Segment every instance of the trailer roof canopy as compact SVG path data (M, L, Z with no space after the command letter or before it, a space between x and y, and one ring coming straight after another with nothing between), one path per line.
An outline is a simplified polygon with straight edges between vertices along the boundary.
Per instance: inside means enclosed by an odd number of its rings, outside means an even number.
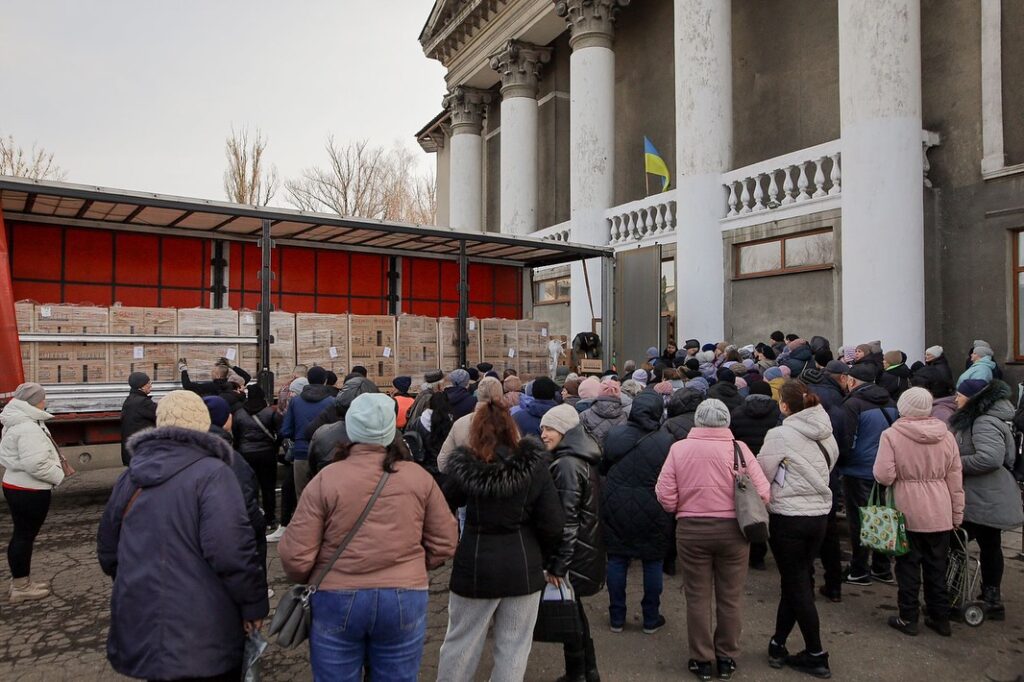
M0 175L0 205L6 218L31 222L125 230L242 241L256 241L260 238L263 220L270 220L272 237L282 244L444 259L458 259L461 241L465 241L467 258L472 261L536 267L598 257L611 257L612 250L605 248L490 233L467 233L448 228L406 224L271 207L260 207L208 200L11 177Z

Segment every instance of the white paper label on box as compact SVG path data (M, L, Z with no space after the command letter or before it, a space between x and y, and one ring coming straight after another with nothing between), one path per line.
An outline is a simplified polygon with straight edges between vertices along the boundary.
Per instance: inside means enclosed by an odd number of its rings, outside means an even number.
M133 346L133 359L139 360L144 358L144 350L145 350L143 346Z
M230 361L234 361L236 357L236 350L233 346L226 349L225 357Z
M513 348L509 348L508 353L508 357L510 358L514 358L515 356L515 349Z
M548 329L546 328L541 328L541 336L543 337L547 337L548 335Z
M389 347L384 347L383 352L383 357L387 358L391 357L392 351L393 350Z
M338 357L338 351L336 347L330 347L328 350L330 358L334 359Z
M243 316L243 323L248 325L255 324L255 319L253 314L248 313Z
M49 306L42 306L40 313L41 317L48 318L52 316L52 308Z
M476 322L471 320L468 323L469 332L470 331L475 331L476 329Z

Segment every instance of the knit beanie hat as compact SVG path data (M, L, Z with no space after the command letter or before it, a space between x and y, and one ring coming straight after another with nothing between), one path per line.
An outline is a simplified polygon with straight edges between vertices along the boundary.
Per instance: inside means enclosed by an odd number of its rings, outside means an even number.
M517 376L509 376L504 380L503 385L504 391L517 393L521 391L522 387L522 380Z
M321 385L325 384L327 376L327 372L323 367L315 366L310 368L307 374L308 384Z
M345 416L345 430L352 443L372 444L386 447L394 441L396 430L396 411L393 399L382 393L364 393L354 399Z
M790 367L786 365L782 365L778 367L780 372L783 377L789 377L792 375L792 371Z
M493 364L488 362L480 362L476 367L481 373L486 374L494 369Z
M424 383L429 384L436 384L442 381L444 377L443 372L439 369L435 369L437 370L432 370L424 374Z
M632 397L634 397L643 391L643 385L632 379L627 379L621 386L621 395Z
M993 357L993 351L990 347L986 346L977 346L973 349L973 353L983 357Z
M653 390L657 393L664 396L670 396L673 392L673 387L671 383L672 382L664 381L654 385Z
M871 348L870 344L860 344L856 346L856 350L860 351L865 355L871 354Z
M13 398L21 400L34 406L46 399L45 389L40 384L32 382L27 382L19 385L13 394Z
M552 429L563 435L580 424L579 414L573 406L564 404L554 407L547 411L543 416L540 424L541 428L547 427Z
M990 344L985 340L977 339L972 342L972 348L980 346L992 349Z
M202 398L192 391L176 390L167 394L158 402L156 412L156 427L174 426L207 433L211 424L210 414Z
M605 396L619 398L621 394L621 385L616 381L609 380L601 383L600 386L600 396Z
M648 381L648 373L642 369L638 369L632 374L631 378L635 381L641 384L645 385Z
M771 386L763 381L757 381L748 383L749 395L759 395L771 397L772 393Z
M729 427L731 420L730 413L726 405L721 401L713 398L709 398L700 403L695 412L695 426L699 427L718 428L725 428Z
M219 396L205 396L203 401L209 413L211 423L216 426L223 427L226 423L231 413L230 407L226 400Z
M598 397L601 393L601 382L595 377L589 377L580 383L578 390L579 397L584 400L590 400Z
M723 367L718 370L717 375L717 379L722 382L736 384L736 376L734 372L729 368Z
M765 381L769 381L783 377L783 373L779 367L770 367L765 371L763 376Z
M661 354L658 349L659 348L653 347L648 347L646 354L648 359L658 358Z
M933 356L934 358L938 358L942 356L944 351L943 347L938 345L933 346L929 347L925 350L925 354Z
M401 393L405 393L410 389L412 382L411 376L397 376L392 382L393 386Z
M700 361L696 356L688 359L684 364L685 367L692 370L699 370Z
M735 381L735 386L736 384L737 389L742 390L748 388L747 382L742 377L737 377Z
M147 384L150 383L150 378L145 372L132 372L129 377L128 382L130 388L136 390L140 389Z
M448 379L453 386L457 386L466 387L470 380L470 375L465 369L456 369L448 375Z
M702 352L714 352L717 346L713 343L707 343L702 346L701 349Z
M478 371L475 367L471 367L466 370L469 376L470 380L474 382L479 380L480 374L479 369Z
M901 364L903 361L903 353L899 350L891 350L884 353L883 357L884 361L893 366Z
M988 386L988 382L978 379L968 379L960 383L956 390L960 394L968 398L972 398Z
M897 408L901 417L927 417L931 415L933 403L933 398L930 392L923 388L915 387L907 390L901 395L897 403Z
M489 402L498 403L503 398L504 392L501 382L495 377L484 377L478 386L476 394L479 403Z
M544 375L533 381L532 393L533 397L539 400L552 400L557 392L558 388L554 381ZM595 383L597 383L595 378Z

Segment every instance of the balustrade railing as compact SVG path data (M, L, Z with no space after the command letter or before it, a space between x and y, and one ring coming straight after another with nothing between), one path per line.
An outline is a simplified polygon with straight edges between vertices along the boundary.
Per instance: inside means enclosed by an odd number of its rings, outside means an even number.
M728 206L727 219L828 197L839 197L842 192L841 159L840 140L834 141L764 161L723 174L722 181L728 193Z
M565 221L565 222L550 226L533 232L528 236L538 239L567 243L571 242L571 221Z
M611 208L606 214L609 225L609 245L618 245L662 237L676 233L677 215L676 195L673 189L646 198Z

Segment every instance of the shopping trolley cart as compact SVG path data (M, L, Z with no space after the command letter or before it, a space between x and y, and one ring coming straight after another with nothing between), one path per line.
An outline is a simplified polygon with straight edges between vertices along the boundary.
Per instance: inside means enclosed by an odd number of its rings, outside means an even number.
M974 598L978 591L980 579L980 561L971 555L969 551L967 531L956 528L952 533L952 538L948 559L947 578L947 587L951 602L951 615L972 627L980 626L985 620L984 604Z

